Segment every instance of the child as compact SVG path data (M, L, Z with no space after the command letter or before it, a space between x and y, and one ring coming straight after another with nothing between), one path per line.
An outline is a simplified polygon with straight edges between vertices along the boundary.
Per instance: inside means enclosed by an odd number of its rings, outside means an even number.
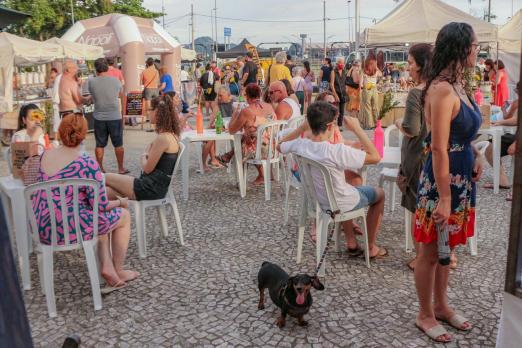
M34 104L26 104L21 107L18 120L18 130L13 134L11 143L31 141L36 141L43 146L38 148L38 153L41 154L45 145L45 138L41 123L44 121L45 117L44 113Z
M370 258L380 258L386 256L389 252L383 247L379 247L376 243L376 238L381 222L384 204L384 193L382 189L365 186L354 187L346 182L344 170L349 169L358 169L368 164L375 164L380 161L380 157L376 149L360 125L356 118L344 117L345 128L356 135L365 151L359 150L343 144L331 144L329 141L335 129L336 124L337 108L325 102L315 102L308 107L307 119L311 132L308 138L301 138L281 143L280 148L283 154L291 152L316 161L328 167L332 176L334 192L340 209L345 212L368 207L367 219L369 239ZM348 222L343 222L349 255L363 254ZM329 207L323 180L314 177L313 181L318 195L319 203L324 210Z

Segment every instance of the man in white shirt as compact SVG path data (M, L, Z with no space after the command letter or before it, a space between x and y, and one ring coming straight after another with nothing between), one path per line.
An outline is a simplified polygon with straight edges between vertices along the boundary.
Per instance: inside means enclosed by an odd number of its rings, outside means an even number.
M288 120L292 118L301 116L301 113L299 104L289 97L285 86L283 82L279 81L275 81L270 84L269 89L269 94L270 98L273 103L279 103L275 109L276 117L277 120Z
M377 164L381 158L372 142L361 127L357 119L352 117L345 117L344 121L346 129L353 132L359 140L364 151L342 144L331 144L329 140L334 130L338 112L334 106L324 102L314 102L308 109L306 117L311 129L311 134L306 138L301 138L281 143L279 148L283 154L291 152L316 161L328 167L331 174L334 193L341 212L345 212L368 207L367 222L369 240L370 258L379 258L388 255L386 248L377 246L376 239L380 227L384 205L384 191L380 188L376 188L369 186L360 186L354 187L346 182L345 169L359 169L368 164ZM329 209L324 181L320 172L312 171L312 177L321 209ZM360 254L360 249L350 224L344 221L343 226L345 232L348 251L351 255Z
M183 66L181 66L180 77L180 81L183 82L189 81L189 75L187 71L185 71Z

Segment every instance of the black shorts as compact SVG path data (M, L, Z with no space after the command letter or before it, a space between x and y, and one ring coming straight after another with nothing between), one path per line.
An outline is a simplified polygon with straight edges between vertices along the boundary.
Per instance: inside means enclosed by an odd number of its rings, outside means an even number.
M123 146L123 128L121 120L117 120L103 121L94 119L94 133L95 137L96 147L101 148L106 147L108 141L109 135L112 144L115 148Z
M508 150L509 147L516 139L514 134L513 134L508 133L501 136L501 157L507 156L508 154L507 150Z

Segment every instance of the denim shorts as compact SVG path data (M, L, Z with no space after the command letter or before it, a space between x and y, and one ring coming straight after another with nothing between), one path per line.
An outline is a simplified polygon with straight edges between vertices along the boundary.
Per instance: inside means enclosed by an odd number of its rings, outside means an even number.
M352 210L356 210L370 206L376 203L378 197L377 192L375 188L370 186L357 186L354 188L356 188L359 194L360 198L359 202Z

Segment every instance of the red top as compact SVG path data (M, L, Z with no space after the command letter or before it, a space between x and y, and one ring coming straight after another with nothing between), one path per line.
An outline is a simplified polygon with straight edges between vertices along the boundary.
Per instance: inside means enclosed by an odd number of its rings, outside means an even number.
M107 71L107 75L110 76L117 78L119 81L123 83L124 81L123 75L121 71L121 70L115 68L111 66L109 66L109 70Z
M496 86L495 93L495 98L494 105L496 105L502 107L505 102L509 99L509 91L507 82L507 74L504 69L499 69L498 72L498 82ZM494 77L497 78L497 76Z

